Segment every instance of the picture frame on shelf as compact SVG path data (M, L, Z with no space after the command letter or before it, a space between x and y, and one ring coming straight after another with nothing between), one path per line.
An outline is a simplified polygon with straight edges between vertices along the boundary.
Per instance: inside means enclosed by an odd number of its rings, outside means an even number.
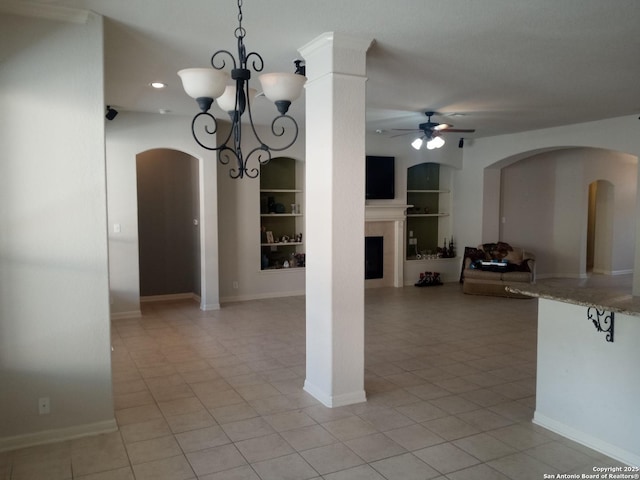
M267 231L265 232L266 236L266 242L270 244L275 243L274 238L273 232L271 231Z

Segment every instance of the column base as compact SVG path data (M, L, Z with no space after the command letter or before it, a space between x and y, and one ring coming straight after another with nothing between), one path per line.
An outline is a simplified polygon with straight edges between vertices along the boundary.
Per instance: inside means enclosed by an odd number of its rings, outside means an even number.
M363 390L336 395L331 395L314 385L307 380L306 379L303 389L308 393L318 400L324 405L330 408L345 406L360 403L366 402L366 392Z

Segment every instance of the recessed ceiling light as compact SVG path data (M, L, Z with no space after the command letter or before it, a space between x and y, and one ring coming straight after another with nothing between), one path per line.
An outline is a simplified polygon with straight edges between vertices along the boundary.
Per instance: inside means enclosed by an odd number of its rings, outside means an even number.
M165 88L167 86L165 83L159 82L151 82L149 85L154 88L159 89Z

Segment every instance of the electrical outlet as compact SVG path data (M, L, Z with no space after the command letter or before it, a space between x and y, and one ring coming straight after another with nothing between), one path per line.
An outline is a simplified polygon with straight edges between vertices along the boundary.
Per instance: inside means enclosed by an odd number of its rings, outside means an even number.
M410 238L409 241L409 245L417 245L417 238Z
M42 415L49 414L50 412L50 398L48 397L42 397L38 399L38 404L39 414Z
M238 289L239 287L239 285L237 281L233 281L232 285L233 287L233 289Z

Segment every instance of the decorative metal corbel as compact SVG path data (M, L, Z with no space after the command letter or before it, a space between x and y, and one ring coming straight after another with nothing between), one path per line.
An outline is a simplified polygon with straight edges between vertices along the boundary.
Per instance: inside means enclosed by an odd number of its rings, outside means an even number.
M614 339L614 311L599 310L597 307L589 307L587 312L588 318L592 321L595 326L597 331L606 333L606 341L613 343Z

